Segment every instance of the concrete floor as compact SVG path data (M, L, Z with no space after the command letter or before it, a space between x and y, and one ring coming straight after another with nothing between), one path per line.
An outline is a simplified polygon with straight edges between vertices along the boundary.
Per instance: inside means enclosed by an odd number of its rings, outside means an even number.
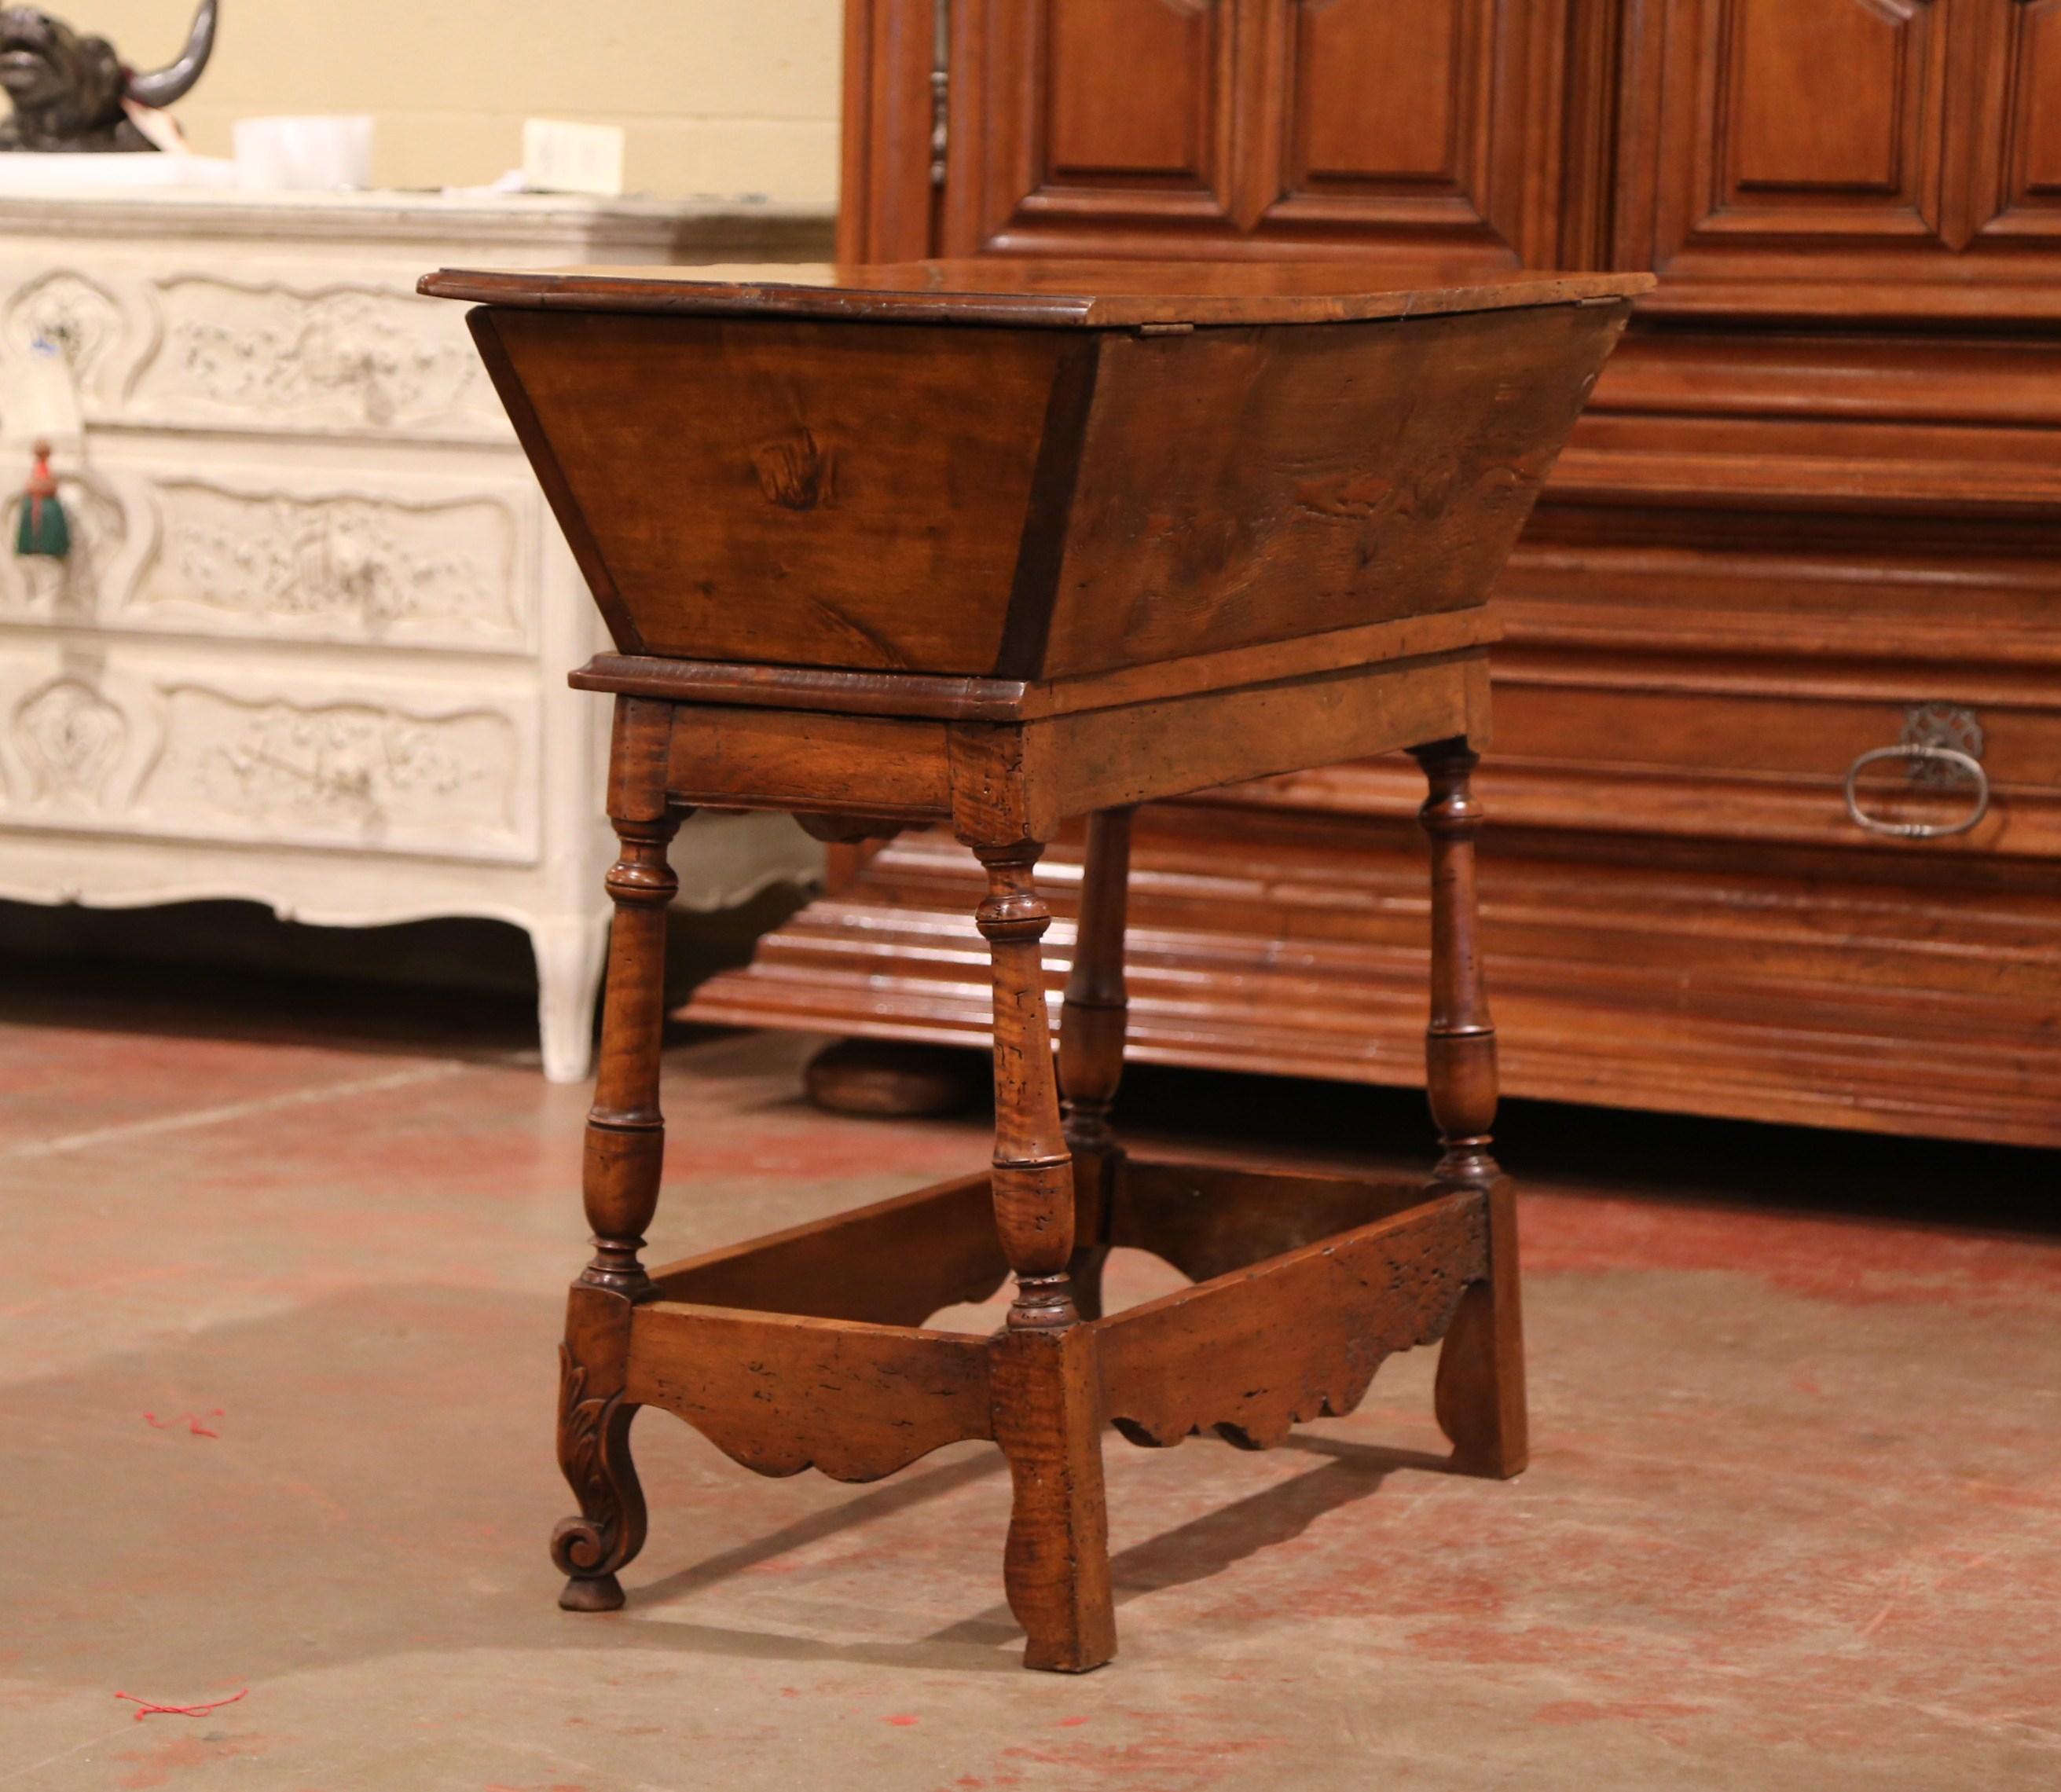
M560 1289L582 1257L575 1172L584 1090L547 1088L514 1048L516 1026L455 1008L371 1018L273 990L233 999L13 980L0 1006L0 1410L10 1444L0 1499L0 1787L614 1792L616 1788L2051 1788L2061 1784L2061 1257L2052 1159L1515 1109L1505 1130L1523 1199L1536 1461L1519 1483L1482 1484L1438 1472L1427 1359L1392 1362L1362 1410L1260 1457L1197 1441L1163 1453L1107 1445L1123 1653L1085 1680L1026 1674L998 1585L1007 1480L991 1450L955 1447L874 1488L754 1478L662 1413L639 1422L653 1534L618 1615L561 1614L542 1539L568 1506L550 1447ZM982 1161L978 1120L891 1126L816 1114L794 1098L806 1041L684 1035L667 1060L673 1186L653 1241L663 1258L874 1198ZM1137 1079L1137 1117L1150 1128L1196 1111L1334 1153L1362 1126L1414 1149L1422 1133L1407 1098L1162 1075ZM116 1693L190 1704L248 1693L210 1714L137 1718ZM1161 1290L1170 1273L1133 1258L1111 1279L1124 1301Z

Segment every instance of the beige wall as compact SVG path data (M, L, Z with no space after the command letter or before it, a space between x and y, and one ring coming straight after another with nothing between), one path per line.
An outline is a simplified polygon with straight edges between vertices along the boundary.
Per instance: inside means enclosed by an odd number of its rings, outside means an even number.
M626 179L631 189L663 194L754 193L828 206L835 198L840 0L224 0L218 53L202 83L177 112L196 150L226 155L234 119L270 113L368 112L376 115L375 178L383 185L421 186L483 183L520 161L520 122L527 114L619 124L627 130ZM110 38L132 66L154 66L175 54L190 21L191 0L45 0L61 18Z

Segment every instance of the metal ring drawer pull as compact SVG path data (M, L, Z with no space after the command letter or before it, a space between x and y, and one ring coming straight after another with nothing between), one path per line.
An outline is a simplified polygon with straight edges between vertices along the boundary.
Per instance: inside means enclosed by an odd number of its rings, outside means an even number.
M1844 783L1845 805L1852 822L1867 830L1897 838L1922 839L1946 838L1971 831L1986 817L1991 805L1991 790L1986 772L1978 758L1959 749L1935 744L1907 743L1879 748L1863 753L1852 762ZM1862 772L1870 765L1892 759L1925 762L1950 768L1961 775L1955 782L1973 782L1975 792L1971 810L1963 818L1950 824L1887 822L1868 815L1859 806L1856 784Z

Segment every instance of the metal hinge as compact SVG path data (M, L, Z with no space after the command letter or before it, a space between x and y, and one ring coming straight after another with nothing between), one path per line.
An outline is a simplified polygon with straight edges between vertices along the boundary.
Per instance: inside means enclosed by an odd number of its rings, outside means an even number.
M949 125L950 29L950 0L934 0L933 58L930 77L932 118L930 178L932 187L942 190L946 182Z

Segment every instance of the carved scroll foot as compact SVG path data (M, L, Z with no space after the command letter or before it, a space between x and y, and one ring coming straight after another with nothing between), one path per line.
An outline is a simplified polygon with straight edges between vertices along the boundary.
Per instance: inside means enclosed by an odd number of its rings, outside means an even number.
M1528 1429L1514 1189L1508 1178L1499 1178L1489 1190L1489 1274L1467 1287L1443 1344L1435 1381L1435 1408L1439 1423L1454 1446L1452 1466L1458 1471L1493 1478L1510 1478L1521 1473L1528 1462Z
M1074 1326L1060 1330L1003 1332L990 1346L994 1435L1010 1466L1014 1498L1005 1554L1005 1582L1010 1608L1027 1632L1025 1666L1071 1674L1090 1671L1114 1658L1116 1643L1100 1438L1102 1417L1095 1334Z
M562 1610L580 1612L605 1612L621 1609L626 1599L618 1579L612 1573L590 1578L575 1576L569 1578L559 1597L558 1604Z
M559 1464L580 1506L580 1513L558 1523L550 1542L553 1562L570 1578L558 1602L562 1609L579 1611L613 1610L625 1602L616 1572L635 1557L645 1540L647 1514L629 1446L630 1428L638 1408L623 1398L622 1377L630 1324L630 1302L617 1294L587 1286L575 1286L569 1305L566 1341L562 1346L558 1446Z

